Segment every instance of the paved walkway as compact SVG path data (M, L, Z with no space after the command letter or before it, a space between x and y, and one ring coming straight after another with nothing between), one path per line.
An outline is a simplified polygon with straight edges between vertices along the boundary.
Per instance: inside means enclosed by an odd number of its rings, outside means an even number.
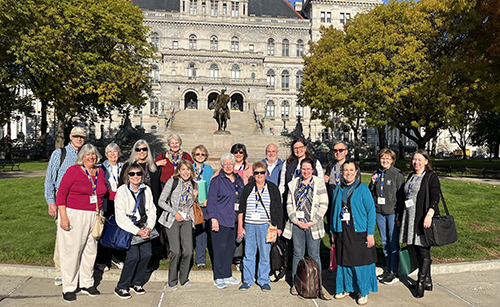
M205 307L236 306L272 306L303 307L312 306L358 306L352 296L339 301L324 301L317 299L303 299L289 294L289 284L283 280L271 284L272 290L268 292L262 292L259 287L254 285L247 291L238 291L238 286L231 286L223 290L217 290L213 285L211 271L193 271L189 278L193 281L192 287L181 287L176 291L169 290L165 282L169 271L158 271L153 274L151 281L146 284L145 289L149 292L142 296L132 294L132 300L121 300L112 293L120 272L115 269L104 274L103 279L98 287L102 294L96 298L79 293L74 306L107 306L111 307L144 306L201 306ZM424 299L413 298L413 290L409 290L406 286L409 280L405 279L398 283L389 286L380 284L378 293L369 294L369 306L431 306L454 307L467 306L484 307L497 306L500 299L500 260L466 263L433 265L434 290L430 292L426 291ZM0 306L50 306L67 306L61 295L61 287L53 286L53 268L0 264ZM324 271L323 276L326 296L331 299L335 286L335 274ZM414 274L410 276L410 282L415 278ZM233 273L237 277L238 272Z

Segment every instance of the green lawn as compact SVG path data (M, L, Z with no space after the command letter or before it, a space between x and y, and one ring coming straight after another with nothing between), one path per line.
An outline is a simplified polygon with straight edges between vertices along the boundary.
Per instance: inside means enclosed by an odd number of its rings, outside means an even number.
M13 159L16 163L20 162L20 171L24 172L31 171L35 171L46 170L48 165L48 159L33 160L21 159ZM7 171L11 171L11 170L10 166L9 168L5 168L1 170L0 171L3 172ZM17 168L14 169L17 171Z
M43 177L30 178L0 179L0 223L2 227L0 234L0 262L36 265L52 265L52 254L56 228L53 218L47 214L47 207L43 194ZM500 197L500 186L442 180L443 192L451 213L455 216L459 238L457 243L443 247L436 247L431 250L435 263L472 261L479 260L500 259L500 207L497 202ZM321 249L323 266L327 265L330 246L326 235ZM383 263L380 240L376 233L377 248L379 247L379 263ZM368 180L370 176L363 176L364 183ZM160 268L166 268L167 264L163 262Z

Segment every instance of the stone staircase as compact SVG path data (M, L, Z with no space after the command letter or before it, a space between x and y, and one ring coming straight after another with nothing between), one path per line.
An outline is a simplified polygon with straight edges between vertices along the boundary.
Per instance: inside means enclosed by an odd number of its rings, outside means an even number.
M190 153L195 146L202 144L206 146L210 155L208 163L218 168L221 150L214 148L214 133L217 129L217 124L213 117L213 111L207 110L183 110L175 113L173 123L166 133L152 133L147 135L147 139L156 155L168 148L166 141L168 134L175 133L179 135L182 139L182 149ZM272 136L263 134L257 126L253 118L253 113L233 111L231 114L231 119L228 123L227 131L231 132L232 140L232 144L228 144L228 147L235 143L241 143L246 145L250 163L263 159L265 156L265 147L270 143L276 143L280 149L280 157L283 159L287 157L289 153L288 149L284 144L287 139L277 135Z

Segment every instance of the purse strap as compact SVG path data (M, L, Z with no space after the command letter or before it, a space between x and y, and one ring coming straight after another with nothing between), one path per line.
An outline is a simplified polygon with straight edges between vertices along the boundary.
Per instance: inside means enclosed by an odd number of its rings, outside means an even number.
M425 181L426 193L426 197L425 204L426 210L427 212L430 206L429 203L430 202L429 191L429 187L428 180ZM441 201L445 210L446 216L450 215L443 195L441 188L439 189L440 197ZM438 202L438 206L439 208L439 204Z

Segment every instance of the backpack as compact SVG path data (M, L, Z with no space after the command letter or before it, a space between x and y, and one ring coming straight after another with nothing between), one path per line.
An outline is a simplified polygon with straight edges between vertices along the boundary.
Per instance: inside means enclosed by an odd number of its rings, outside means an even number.
M270 256L271 272L276 279L271 282L277 282L286 275L286 271L288 262L288 258L287 241L284 239L278 236L276 242L272 243L271 247Z
M307 256L299 261L297 268L297 272L295 276L295 286L297 291L299 295L305 298L319 298L325 300L327 300L324 295L322 285L322 281L321 272L318 265L315 260L308 256Z

